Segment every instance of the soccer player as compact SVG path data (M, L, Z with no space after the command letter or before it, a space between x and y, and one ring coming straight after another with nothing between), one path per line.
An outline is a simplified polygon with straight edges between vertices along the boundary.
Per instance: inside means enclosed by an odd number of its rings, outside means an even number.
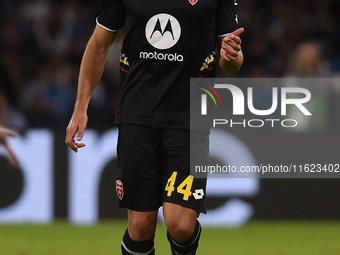
M163 212L172 254L195 254L198 246L201 228L197 218L201 212L205 213L205 193L206 179L196 178L190 175L189 162L189 93L190 77L213 77L215 73L216 52L220 53L219 64L223 70L233 73L238 71L243 61L240 36L244 30L237 27L236 0L143 0L103 0L100 7L96 27L84 53L79 76L78 93L73 115L67 128L66 143L75 152L86 145L81 142L87 123L87 110L91 95L102 75L109 46L115 39L120 29L124 26L126 33L120 55L121 86L115 120L119 128L119 133L117 150L118 162L116 185L117 194L120 200L120 206L128 209L128 226L121 245L122 254L155 254L154 241L158 208L163 205ZM203 143L208 144L208 133L202 132L199 138ZM208 158L208 152L201 157Z

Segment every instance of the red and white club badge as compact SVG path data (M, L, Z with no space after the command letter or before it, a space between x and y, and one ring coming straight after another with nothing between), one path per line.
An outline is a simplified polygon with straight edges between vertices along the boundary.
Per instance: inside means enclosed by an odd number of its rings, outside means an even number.
M117 179L116 182L116 192L119 199L122 200L122 199L124 195L123 183L122 183L120 179Z
M189 1L191 5L195 5L198 1L199 0L187 0Z

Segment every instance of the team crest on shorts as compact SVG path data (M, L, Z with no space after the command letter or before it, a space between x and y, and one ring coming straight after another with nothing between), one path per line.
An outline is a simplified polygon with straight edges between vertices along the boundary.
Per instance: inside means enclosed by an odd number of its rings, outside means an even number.
M124 195L123 183L122 183L120 179L117 179L116 182L116 192L119 199L122 200L122 199Z
M195 5L198 1L199 0L187 0L189 1L191 5Z

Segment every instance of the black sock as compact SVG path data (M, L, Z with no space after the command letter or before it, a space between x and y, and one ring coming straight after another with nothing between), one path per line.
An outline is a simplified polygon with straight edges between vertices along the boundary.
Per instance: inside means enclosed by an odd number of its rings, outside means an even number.
M154 243L154 238L152 238L146 241L140 241L142 242L135 241L131 239L128 233L128 230L126 230L125 235L124 233L123 240L121 246L122 254L125 255L135 255L142 254L149 255L153 255L155 254Z
M197 250L201 232L201 226L200 224L197 220L196 223L194 231L192 235L187 241L183 242L179 242L174 240L171 236L169 232L167 232L167 237L170 243L171 247L172 255L179 255L183 254L188 255L195 255Z

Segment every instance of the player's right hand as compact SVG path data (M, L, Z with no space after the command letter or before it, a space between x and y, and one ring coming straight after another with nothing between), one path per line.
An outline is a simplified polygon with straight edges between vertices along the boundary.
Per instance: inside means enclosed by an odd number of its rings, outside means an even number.
M241 40L240 36L244 31L244 27L243 29L242 27L238 29L231 33L230 33L223 38L221 48L220 54L222 58L226 61L233 61L238 57L239 53L241 50Z
M85 143L79 143L82 139L83 138L85 129L87 125L88 118L86 114L87 113L82 113L74 112L66 130L66 137L65 142L73 151L77 153L79 148L85 147ZM77 141L75 140L75 136L77 133Z

